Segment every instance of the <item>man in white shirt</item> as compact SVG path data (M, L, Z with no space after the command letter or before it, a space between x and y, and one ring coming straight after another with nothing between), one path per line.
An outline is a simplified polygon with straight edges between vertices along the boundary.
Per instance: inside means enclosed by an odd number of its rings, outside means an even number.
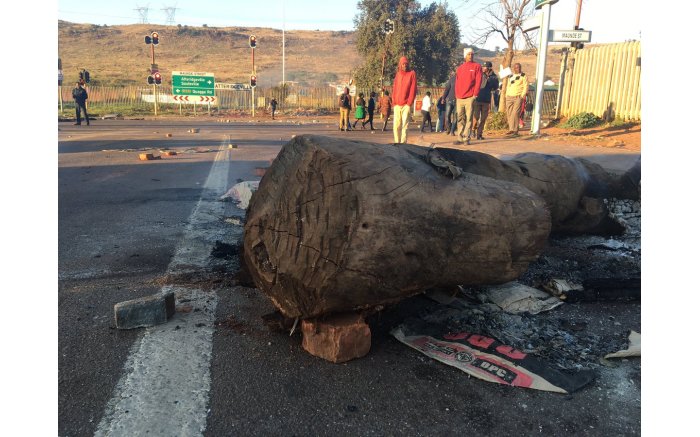
M427 121L429 127L429 132L433 132L433 127L430 114L430 110L432 105L431 98L431 94L428 90L422 101L421 108L421 112L423 117L423 121L422 126L420 132L423 133Z

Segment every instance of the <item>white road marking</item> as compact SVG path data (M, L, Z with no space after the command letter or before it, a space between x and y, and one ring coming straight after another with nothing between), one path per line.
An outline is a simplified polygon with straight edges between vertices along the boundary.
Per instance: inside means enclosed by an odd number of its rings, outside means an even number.
M210 371L217 294L192 288L164 286L162 292L175 291L178 301L184 301L193 308L190 313L177 313L168 323L147 329L141 339L134 344L125 365L125 372L115 389L96 432L95 436L131 436L148 434L154 436L188 436L201 435L206 428L207 412L211 380ZM222 240L227 227L222 225L225 205L217 199L227 188L230 153L221 145L204 186L204 193L191 215L184 235L167 270L168 274L179 274L190 271L197 271L207 266L215 240Z

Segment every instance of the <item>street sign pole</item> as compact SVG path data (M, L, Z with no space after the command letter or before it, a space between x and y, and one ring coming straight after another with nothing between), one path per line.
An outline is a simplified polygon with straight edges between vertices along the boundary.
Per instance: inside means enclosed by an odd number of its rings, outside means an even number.
M536 86L536 95L534 105L531 129L532 135L538 135L540 130L540 125L545 72L547 53L549 30L551 10L551 4L548 2L542 5L542 21L540 29L540 40L538 52Z

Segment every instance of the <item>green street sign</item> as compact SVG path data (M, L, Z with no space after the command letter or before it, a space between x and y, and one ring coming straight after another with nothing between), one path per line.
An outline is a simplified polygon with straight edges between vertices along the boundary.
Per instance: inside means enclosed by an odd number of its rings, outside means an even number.
M559 1L557 0L536 0L535 3L535 9L539 9L543 6L547 4L553 5L554 4Z
M215 96L215 80L214 73L172 71L172 85L173 95L190 96Z

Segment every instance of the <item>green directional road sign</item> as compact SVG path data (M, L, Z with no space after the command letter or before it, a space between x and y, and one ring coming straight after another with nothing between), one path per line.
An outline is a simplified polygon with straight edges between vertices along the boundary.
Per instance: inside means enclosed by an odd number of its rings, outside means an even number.
M213 73L194 72L172 71L172 83L173 95L192 96L215 96L215 79Z

